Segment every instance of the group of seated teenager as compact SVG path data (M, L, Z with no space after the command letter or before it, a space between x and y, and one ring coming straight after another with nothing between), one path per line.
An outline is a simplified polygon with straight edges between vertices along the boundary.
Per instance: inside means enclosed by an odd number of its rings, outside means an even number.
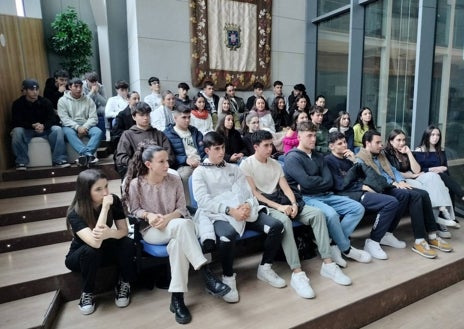
M210 131L204 135L190 125L190 108L176 107L173 112L173 122L163 133L150 126L150 106L140 101L134 108L135 126L122 133L117 155L124 181L122 201L108 190L108 180L101 172L91 169L81 172L77 178L76 195L69 209L67 219L74 236L66 261L67 268L82 273L83 284L79 307L83 314L91 314L95 307L94 287L97 268L108 261L117 262L121 279L117 282L115 302L118 307L126 307L130 301L130 283L136 279L131 262L134 252L128 241L126 215L131 214L141 219L140 232L147 243L167 245L171 274L169 289L172 295L170 309L179 324L190 323L192 316L184 301L184 294L188 289L188 270L190 266L201 272L207 292L229 303L239 303L240 274L234 268L236 240L248 229L262 232L265 238L262 257L257 267L257 278L275 288L284 288L288 283L271 268L281 246L291 273L290 285L300 297L310 299L317 296L301 264L291 222L295 219L312 228L322 262L320 275L342 285L350 285L353 281L341 268L347 267L349 260L369 264L373 259L388 260L388 248L405 248L409 242L413 252L427 258L438 258L436 250L451 252L454 248L439 235L439 224L457 227L451 197L433 201L434 193L426 189L429 178L409 183L422 175L402 138L391 137L391 149L384 150L380 133L372 129L364 132L358 154L350 150L345 135L337 130L328 134L327 142L328 154L321 153L317 144L319 126L308 120L302 120L292 127L297 143L280 159L284 165L272 158L275 139L269 130L259 129L260 113L250 113L248 141L242 149L253 148L253 153L234 164L227 161L227 138L220 131ZM457 197L464 198L463 190L448 173L445 154L440 145L439 128L431 127L426 133L419 149L421 161L427 164L427 176L435 175L434 184L438 184L437 177ZM354 247L349 239L366 212L376 213L376 220L363 246ZM401 241L394 235L400 220L408 210L414 235L409 241ZM203 253L218 249L219 261L222 266L222 275L213 274ZM186 181L192 175L191 189L197 205L194 215L187 210L189 190ZM220 119L225 129L234 127L234 119L223 115ZM401 155L399 169L390 157ZM123 143L131 151L123 158ZM189 167L174 172L169 168ZM234 154L244 153L238 149ZM407 158L408 168L404 164Z

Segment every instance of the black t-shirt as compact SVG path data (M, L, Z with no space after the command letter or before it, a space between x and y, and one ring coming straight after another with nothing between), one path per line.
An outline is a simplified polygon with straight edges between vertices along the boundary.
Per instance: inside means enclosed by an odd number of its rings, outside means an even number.
M67 218L68 222L69 222L74 236L68 254L70 254L86 243L76 234L81 230L89 227L84 219L81 217L74 210L69 213ZM108 212L107 222L107 226L111 228L113 225L113 220L118 220L126 218L122 204L122 203L118 196L113 194L113 204L110 206L110 210ZM98 218L101 207L96 211L94 211L95 217Z

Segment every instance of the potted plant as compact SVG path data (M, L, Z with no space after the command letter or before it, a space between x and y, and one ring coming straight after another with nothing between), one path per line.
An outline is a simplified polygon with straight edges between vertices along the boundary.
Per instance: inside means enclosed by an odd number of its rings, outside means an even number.
M72 7L68 7L67 10L56 15L55 19L51 24L54 33L51 38L51 42L52 50L63 58L62 67L68 71L71 77L79 76L91 70L90 59L92 55L92 47L91 43L93 38L92 33L87 24L78 18L76 10Z

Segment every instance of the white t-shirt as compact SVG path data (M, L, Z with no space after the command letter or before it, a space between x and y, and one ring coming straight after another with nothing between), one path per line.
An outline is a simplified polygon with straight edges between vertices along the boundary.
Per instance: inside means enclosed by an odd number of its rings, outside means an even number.
M254 155L252 155L241 162L240 167L246 176L252 177L257 189L263 193L270 194L276 191L277 187L278 187L280 178L284 177L284 173L280 164L275 160L271 158L268 158L266 163L263 163L257 160Z

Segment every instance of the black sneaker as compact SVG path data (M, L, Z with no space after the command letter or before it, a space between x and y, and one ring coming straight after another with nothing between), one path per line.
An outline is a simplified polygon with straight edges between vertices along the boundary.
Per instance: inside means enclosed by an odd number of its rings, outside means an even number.
M84 315L88 315L93 313L95 309L95 304L94 297L93 293L87 293L83 292L81 295L79 304L79 308L82 314Z
M63 160L64 161L60 161L52 164L54 165L52 166L63 168L69 167L70 165L67 161Z
M115 304L119 307L125 307L129 304L130 300L130 284L126 282L121 281L120 280L115 288L116 297L115 298Z
M83 155L79 156L76 160L76 164L78 164L80 166L86 166L87 164L87 160L88 162L87 156Z
M88 164L94 164L98 163L99 159L92 155L88 156L87 155L88 160Z
M27 170L27 166L24 164L16 164L16 170L21 171L25 171Z

